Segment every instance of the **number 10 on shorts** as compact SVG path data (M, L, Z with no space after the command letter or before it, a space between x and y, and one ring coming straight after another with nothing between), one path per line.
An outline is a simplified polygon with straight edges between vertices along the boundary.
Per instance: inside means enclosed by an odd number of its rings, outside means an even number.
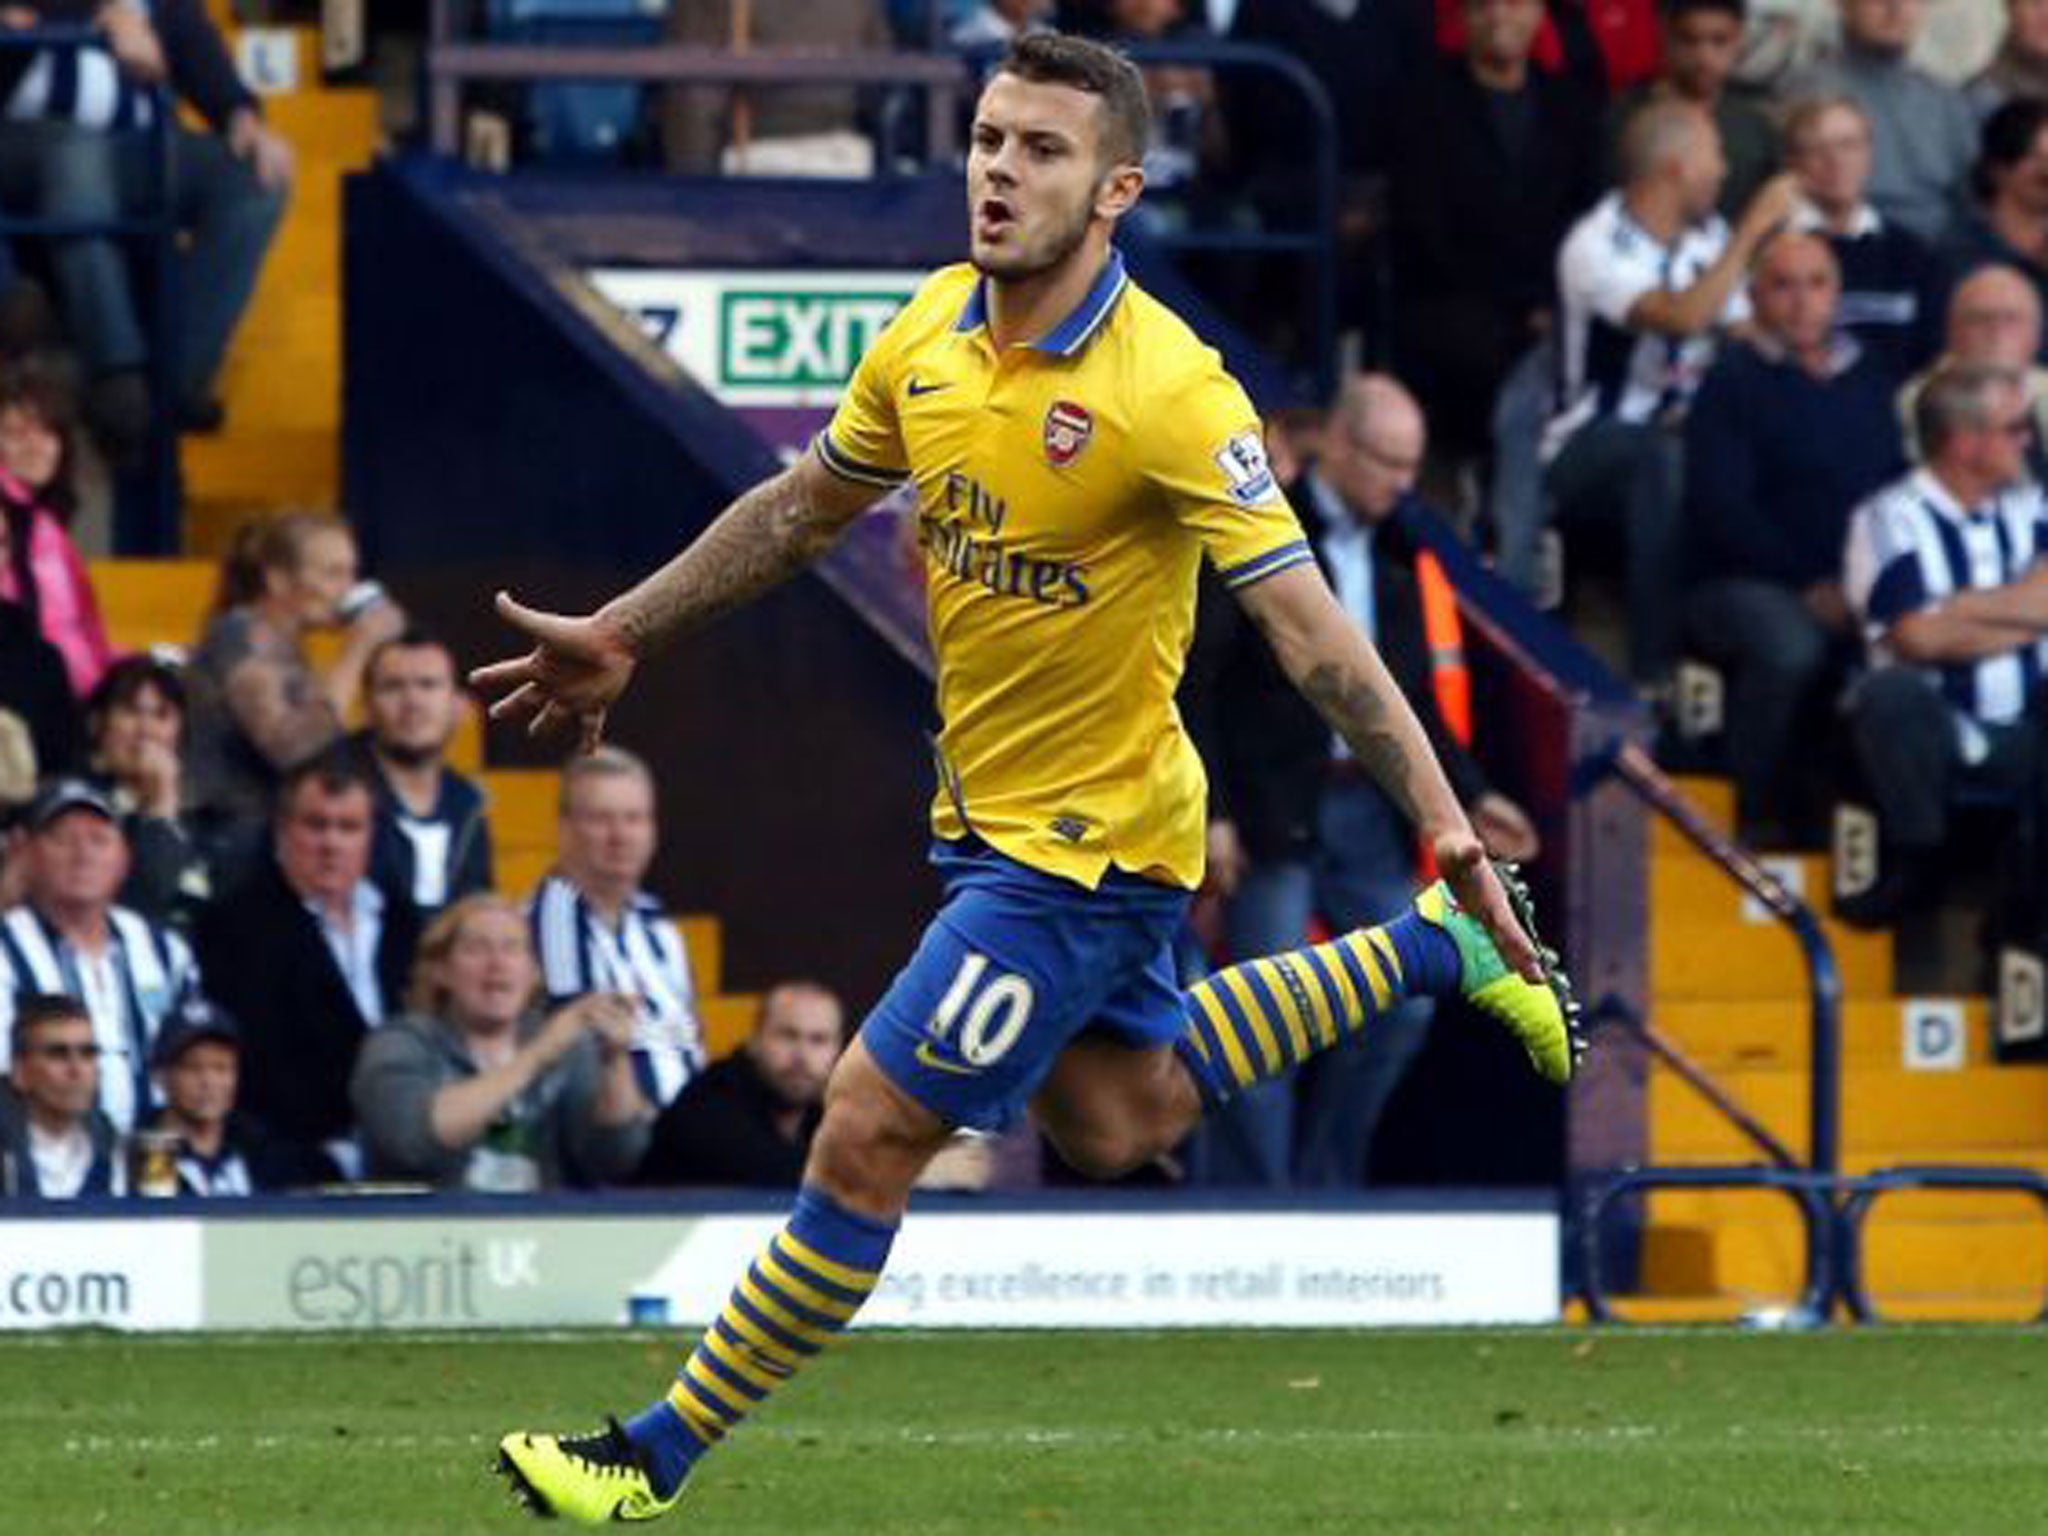
M942 1043L952 1040L961 1058L972 1067L987 1067L997 1062L1015 1045L1028 1023L1035 996L1029 980L1015 973L991 972L988 956L972 952L966 955L931 1020L929 1030L934 1041Z

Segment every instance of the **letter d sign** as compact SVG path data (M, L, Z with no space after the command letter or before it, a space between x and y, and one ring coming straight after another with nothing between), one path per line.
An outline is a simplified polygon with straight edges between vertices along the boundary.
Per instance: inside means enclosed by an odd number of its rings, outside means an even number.
M2044 1014L2044 966L2042 956L2031 951L2009 947L2000 951L1997 1032L2001 1046L2040 1041L2048 1031L2048 1014Z
M1956 1071L1965 1066L1966 1046L1965 1021L1961 1004L1952 1000L1912 999L1903 1003L1901 1010L1904 1033L1903 1065L1909 1070Z

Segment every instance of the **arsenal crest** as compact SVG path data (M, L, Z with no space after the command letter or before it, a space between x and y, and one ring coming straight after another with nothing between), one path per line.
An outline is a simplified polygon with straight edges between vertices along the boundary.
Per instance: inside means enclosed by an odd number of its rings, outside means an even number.
M1091 414L1083 407L1070 401L1057 401L1048 409L1044 424L1044 444L1047 460L1054 468L1064 468L1073 462L1085 448L1092 434L1093 425Z

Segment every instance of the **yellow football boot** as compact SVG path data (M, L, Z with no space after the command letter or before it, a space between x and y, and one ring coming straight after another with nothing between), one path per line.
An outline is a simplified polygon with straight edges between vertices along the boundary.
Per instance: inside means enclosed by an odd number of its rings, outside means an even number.
M1582 1011L1556 953L1542 945L1534 924L1533 904L1527 887L1511 864L1494 864L1517 920L1538 948L1545 981L1533 984L1509 969L1484 926L1460 907L1447 884L1440 880L1418 896L1415 908L1421 917L1446 933L1456 945L1461 961L1460 992L1472 1004L1505 1026L1524 1048L1536 1070L1553 1083L1567 1083L1586 1047L1580 1029Z
M673 1507L681 1499L682 1486L665 1498L657 1494L637 1450L615 1418L608 1420L605 1430L586 1436L568 1437L518 1432L503 1437L496 1469L510 1480L516 1495L539 1517L559 1516L584 1524L651 1521Z

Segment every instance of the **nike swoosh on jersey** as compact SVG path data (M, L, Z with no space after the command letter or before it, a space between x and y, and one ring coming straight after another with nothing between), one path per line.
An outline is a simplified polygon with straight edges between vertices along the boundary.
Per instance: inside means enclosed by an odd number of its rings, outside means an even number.
M936 1070L957 1075L974 1075L978 1069L966 1064L948 1060L939 1056L929 1041L920 1042L914 1057L921 1064Z
M925 383L913 376L907 383L907 394L911 399L949 388L951 383L945 381Z

